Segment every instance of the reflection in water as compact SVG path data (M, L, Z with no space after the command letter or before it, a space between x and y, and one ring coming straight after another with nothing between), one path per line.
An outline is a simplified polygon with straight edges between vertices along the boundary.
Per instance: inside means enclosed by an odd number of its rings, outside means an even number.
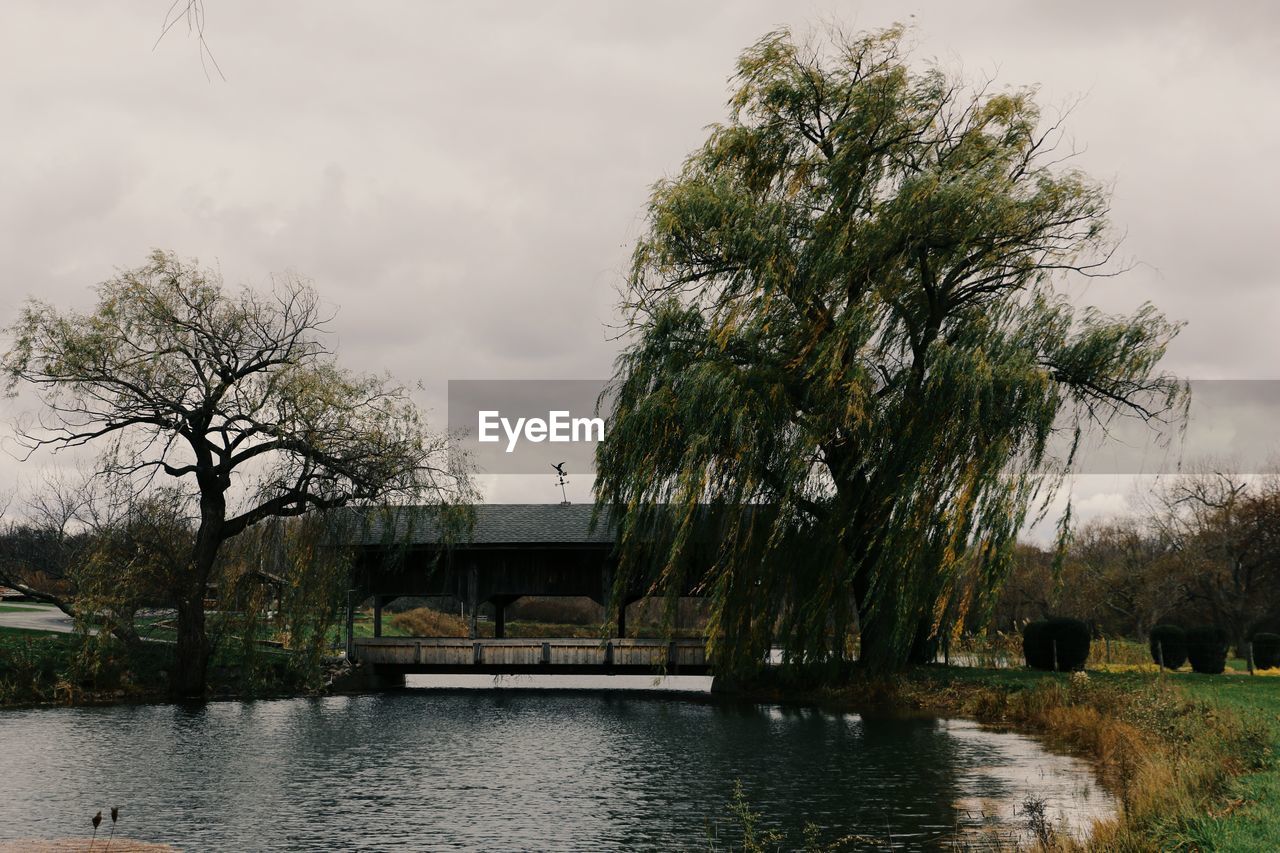
M10 711L0 716L0 839L64 836L75 832L96 809L122 804L129 836L195 849L279 850L388 849L576 850L702 848L710 823L721 822L736 778L767 823L790 833L797 847L804 822L818 823L827 838L857 831L908 849L936 845L958 829L977 832L994 812L996 825L1007 825L1012 808L1029 793L1043 797L1076 828L1113 807L1081 762L1046 753L1029 738L988 731L964 721L867 718L802 709L709 703L628 694L501 691L408 691L390 695L207 704L193 707L151 706Z

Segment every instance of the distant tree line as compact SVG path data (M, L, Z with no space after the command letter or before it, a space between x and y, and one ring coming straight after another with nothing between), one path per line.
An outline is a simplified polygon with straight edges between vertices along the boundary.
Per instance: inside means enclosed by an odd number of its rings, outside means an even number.
M1163 623L1218 626L1225 630L1233 646L1239 648L1257 632L1275 632L1280 626L1280 477L1273 475L1250 477L1209 469L1171 478L1145 494L1131 514L1088 524L1078 530L1060 558L1052 548L1023 544L1017 550L1012 570L993 608L989 627L1014 631L1028 621L1052 615L1077 617L1089 623L1096 633L1145 639L1154 626Z

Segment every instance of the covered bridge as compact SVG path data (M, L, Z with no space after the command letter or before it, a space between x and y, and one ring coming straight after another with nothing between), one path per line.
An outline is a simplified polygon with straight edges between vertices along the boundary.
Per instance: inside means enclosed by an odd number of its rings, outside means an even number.
M614 598L614 580L617 563L614 528L605 514L593 523L593 506L586 504L481 504L473 507L472 527L452 537L436 509L407 507L373 514L361 532L361 548L353 579L355 600L373 599L374 638L353 640L350 608L348 614L348 650L354 659L404 672L440 672L619 671L623 668L705 670L705 655L701 641L627 640L626 606L645 596L647 589L629 589ZM586 596L606 608L613 607L614 638L609 640L512 640L505 637L506 607L523 596ZM387 602L404 596L419 597L450 596L462 602L469 619L469 638L383 638L382 611ZM480 604L490 603L494 610L494 639L478 639L476 621Z

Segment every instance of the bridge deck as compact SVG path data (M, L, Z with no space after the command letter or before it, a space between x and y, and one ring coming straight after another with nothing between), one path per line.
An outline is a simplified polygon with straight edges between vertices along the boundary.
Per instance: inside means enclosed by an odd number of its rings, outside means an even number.
M621 674L625 673L706 674L708 669L704 644L699 640L612 639L608 640L567 638L495 639L377 637L354 640L355 660L389 673L418 674L470 673L479 674Z

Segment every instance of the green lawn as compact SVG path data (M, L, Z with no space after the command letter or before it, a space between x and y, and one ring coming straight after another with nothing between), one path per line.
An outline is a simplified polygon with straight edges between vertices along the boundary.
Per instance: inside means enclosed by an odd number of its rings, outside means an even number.
M55 637L60 636L59 632L54 632L41 630L0 626L0 650L4 647L7 641L11 641L24 638L43 637Z
M1216 814L1200 819L1189 833L1207 849L1241 851L1280 851L1280 769L1276 765L1275 757L1280 754L1280 677L1271 675L1259 676L1237 675L1208 676L1189 673L1180 673L1173 676L1178 684L1191 695L1218 707L1229 709L1260 724L1271 733L1272 760L1267 768L1238 776L1233 780L1228 804Z
M30 612L50 609L50 606L45 605L25 604L0 603L0 613L9 612Z

